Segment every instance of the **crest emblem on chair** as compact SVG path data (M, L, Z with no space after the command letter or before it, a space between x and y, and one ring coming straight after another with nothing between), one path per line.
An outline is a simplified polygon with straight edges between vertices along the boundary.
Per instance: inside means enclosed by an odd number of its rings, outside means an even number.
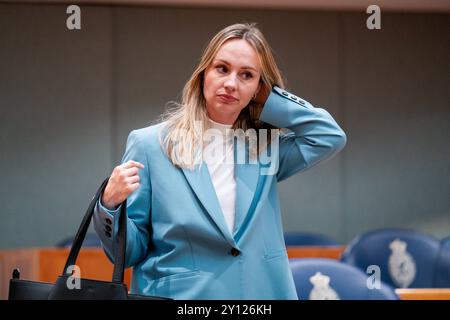
M330 277L319 272L317 272L308 280L313 284L313 288L309 295L309 300L340 300L339 296L333 288L329 286Z
M407 250L407 243L398 239L393 240L389 246L392 252L389 257L388 264L389 273L391 278L397 287L406 288L414 281L416 274L416 265L414 260L410 253Z

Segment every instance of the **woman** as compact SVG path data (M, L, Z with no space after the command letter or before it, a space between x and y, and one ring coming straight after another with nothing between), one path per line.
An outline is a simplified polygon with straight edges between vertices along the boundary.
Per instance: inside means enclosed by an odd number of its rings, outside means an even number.
M176 299L297 299L284 243L277 187L277 183L330 157L342 149L346 142L345 134L327 111L314 107L308 102L285 91L282 79L268 44L262 34L253 24L234 24L220 31L208 44L196 69L184 88L181 104L163 116L162 123L130 132L121 165L115 167L95 212L95 226L107 255L111 260L113 238L117 229L119 205L127 198L127 244L126 265L134 267L131 288L133 293L170 297Z

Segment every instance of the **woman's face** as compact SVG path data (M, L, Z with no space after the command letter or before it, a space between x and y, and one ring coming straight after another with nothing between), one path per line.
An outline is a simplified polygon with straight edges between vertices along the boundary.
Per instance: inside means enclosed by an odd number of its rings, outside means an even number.
M208 116L214 121L225 124L233 124L239 115L242 109L249 103L253 96L260 89L259 80L260 80L261 68L257 54L251 45L246 40L238 39L226 41L221 47L210 65L205 71L203 93L206 101L206 105Z

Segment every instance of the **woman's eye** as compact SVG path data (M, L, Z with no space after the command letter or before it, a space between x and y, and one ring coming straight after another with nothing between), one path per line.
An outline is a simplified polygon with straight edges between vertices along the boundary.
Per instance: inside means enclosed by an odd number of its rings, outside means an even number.
M218 65L217 67L216 65L216 70L220 73L226 73L228 72L228 68L227 67L222 65ZM253 76L254 75L250 72L244 72L243 74L242 72L242 77L246 80L251 79Z
M216 69L221 73L227 72L225 71L227 70L225 66L217 66Z

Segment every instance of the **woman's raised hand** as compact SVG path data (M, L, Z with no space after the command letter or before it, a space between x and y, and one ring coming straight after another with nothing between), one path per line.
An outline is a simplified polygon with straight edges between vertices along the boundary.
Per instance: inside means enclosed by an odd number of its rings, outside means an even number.
M138 162L130 160L118 166L116 166L113 170L103 194L101 201L102 205L106 207L107 209L112 210L116 209L131 193L138 189L140 185L139 181L140 181L138 173L139 169L143 169L144 165Z

